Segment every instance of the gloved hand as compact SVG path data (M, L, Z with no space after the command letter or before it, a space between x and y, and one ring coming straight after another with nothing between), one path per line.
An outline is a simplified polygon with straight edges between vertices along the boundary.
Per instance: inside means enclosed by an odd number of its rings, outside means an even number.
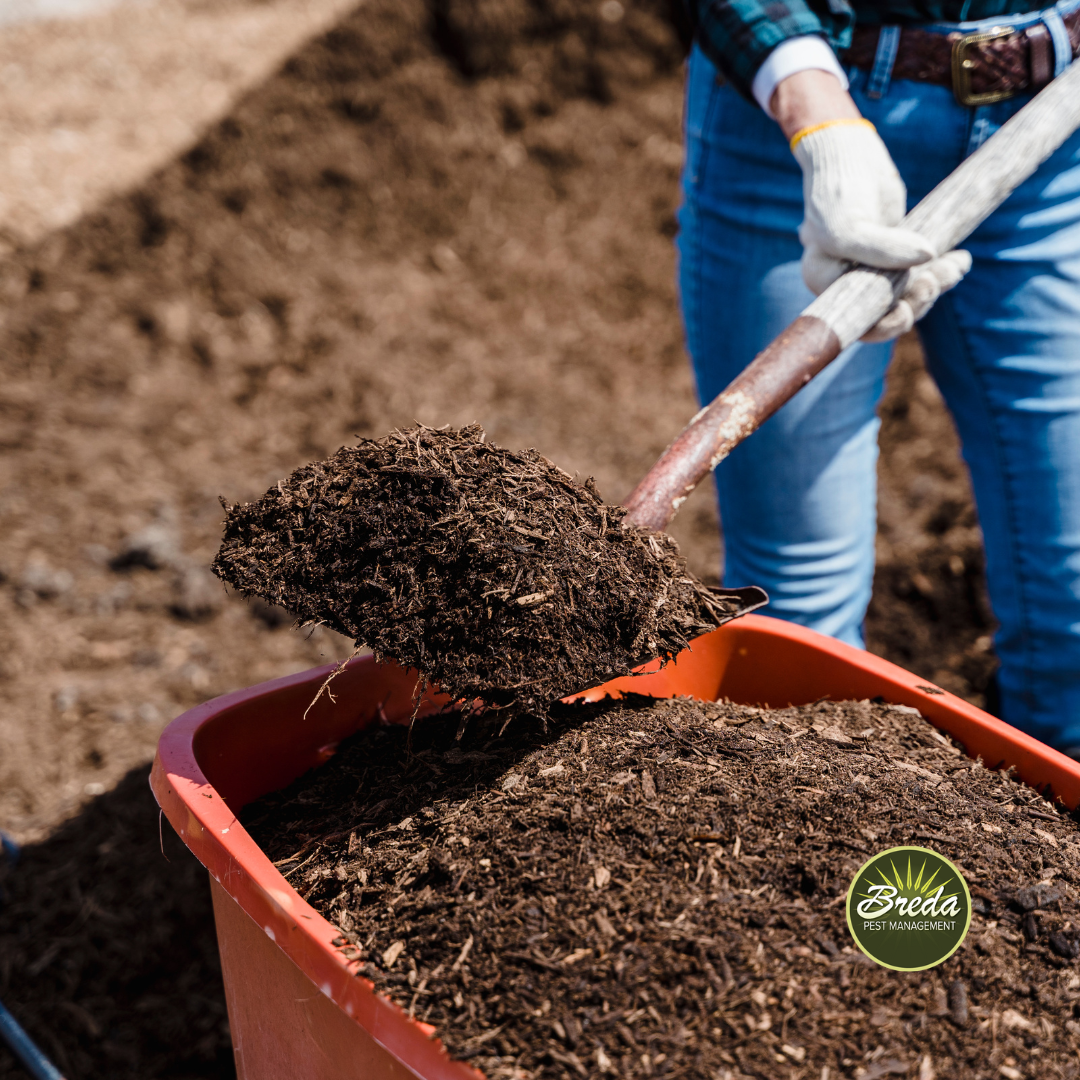
M898 226L906 211L906 188L885 146L870 122L856 118L818 124L797 133L791 140L792 151L803 172L805 216L798 234L804 247L802 271L805 282L815 294L820 294L854 262L884 269L912 268L904 292L888 314L862 340L884 342L905 332L930 309L941 293L957 285L971 267L970 253L957 249L938 257L929 242L918 233Z

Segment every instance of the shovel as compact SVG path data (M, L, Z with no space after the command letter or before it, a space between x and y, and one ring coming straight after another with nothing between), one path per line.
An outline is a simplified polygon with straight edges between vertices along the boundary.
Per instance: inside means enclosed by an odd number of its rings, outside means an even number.
M845 273L815 300L706 407L698 413L624 502L630 522L653 531L663 531L692 491L711 470L845 349L871 329L890 309L903 288L909 271L889 271L857 266ZM1080 127L1080 65L1078 61L1041 91L917 205L901 223L929 239L940 254L957 246Z
M489 476L512 467L499 447L480 454L459 431L466 463L432 443L423 456L419 430L341 453L346 456L303 467L254 504L227 508L226 533L214 570L242 593L285 605L306 622L324 622L429 677L455 699L510 703L527 694L523 704L554 700L642 661L642 655L671 653L657 636L677 647L686 627L726 622L767 602L763 589L707 590L681 570L660 534L702 478L825 366L887 314L908 273L856 267L832 285L681 433L624 504L629 523L649 532L612 527L595 491L566 489L576 509L565 530L549 511L564 497L542 499L547 526L513 524L507 506L529 515L533 492L555 483L535 458L517 460L511 486L481 497ZM1080 69L1079 63L1044 90L913 210L903 223L927 237L939 252L954 248L1080 125ZM445 506L432 484L458 492ZM535 479L518 489L527 463ZM485 599L498 596L498 619ZM520 550L520 533L536 543ZM648 605L625 605L648 595ZM526 592L517 588L527 570Z

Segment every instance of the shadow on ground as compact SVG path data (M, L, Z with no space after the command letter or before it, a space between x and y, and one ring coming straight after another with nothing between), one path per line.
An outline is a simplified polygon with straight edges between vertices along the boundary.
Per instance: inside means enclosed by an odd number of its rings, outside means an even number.
M145 1079L160 1077L211 1080L235 1076L207 876L160 815L148 785L148 766L132 769L113 790L95 799L45 841L23 849L16 865L0 869L0 998L66 1076L80 1080L98 1077ZM0 1047L0 1078L25 1076L7 1050Z

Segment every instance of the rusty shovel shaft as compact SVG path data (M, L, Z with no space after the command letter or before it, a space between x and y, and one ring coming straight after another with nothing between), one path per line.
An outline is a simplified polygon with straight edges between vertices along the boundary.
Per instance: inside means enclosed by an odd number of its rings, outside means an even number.
M824 322L802 315L791 324L734 379L732 383L689 423L624 503L629 512L628 518L639 526L656 532L665 529L687 497L710 471L841 351L839 339Z
M700 411L665 452L625 502L630 522L654 531L664 530L697 484L736 447L846 348L869 330L889 311L907 279L908 271L882 271L860 266L848 271L806 308L712 403ZM904 224L925 236L941 254L961 242L1080 127L1080 66L1077 62L1049 84L929 194L904 218Z

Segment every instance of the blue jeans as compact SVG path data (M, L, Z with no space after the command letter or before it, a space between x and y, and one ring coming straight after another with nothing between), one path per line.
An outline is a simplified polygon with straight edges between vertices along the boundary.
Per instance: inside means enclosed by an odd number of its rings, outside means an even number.
M975 263L965 281L941 299L919 326L929 366L958 427L973 485L985 541L990 599L1000 627L996 635L1002 719L1060 748L1080 745L1080 135L1076 135L966 241ZM859 645L874 572L878 406L892 346L859 344L850 348L724 462L715 473L725 538L725 586L762 585L771 594L769 613ZM680 295L688 343L701 400L709 401L813 298L801 280L797 229L803 215L801 174L777 125L718 80L711 63L695 47L688 65L686 152L678 247ZM868 73L852 70L852 94L861 112L876 125L906 182L912 206L1028 100L1020 98L973 110L959 107L946 87L894 80L876 97L867 93Z

